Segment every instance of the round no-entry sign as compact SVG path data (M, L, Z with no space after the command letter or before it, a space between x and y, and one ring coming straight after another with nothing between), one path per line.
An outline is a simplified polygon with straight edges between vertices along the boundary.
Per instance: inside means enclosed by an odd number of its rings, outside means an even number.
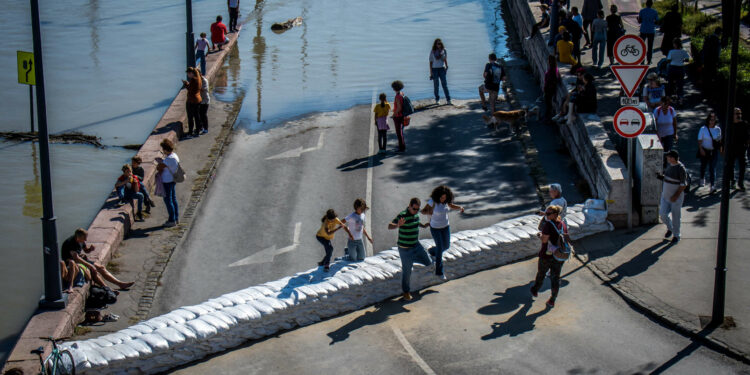
M643 40L639 37L635 35L624 35L615 42L613 47L616 61L623 65L635 65L640 63L644 59L646 52L646 46Z
M631 106L627 106L619 109L614 116L613 123L615 131L621 136L627 138L631 138L636 137L642 133L645 128L646 122L645 115L638 108Z

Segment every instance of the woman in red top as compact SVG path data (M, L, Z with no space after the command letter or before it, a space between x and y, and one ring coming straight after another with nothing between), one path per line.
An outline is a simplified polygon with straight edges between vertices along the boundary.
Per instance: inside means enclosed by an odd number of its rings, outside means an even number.
M202 101L201 93L202 84L199 71L194 67L189 67L186 71L189 81L183 80L183 88L187 88L187 93L186 108L188 120L188 132L187 136L198 136L201 127L200 114L200 104Z
M405 139L403 133L404 122L403 109L403 95L400 91L404 88L404 84L401 81L397 80L392 82L391 86L395 93L394 104L393 117L395 129L399 144L398 148L398 152L405 152Z

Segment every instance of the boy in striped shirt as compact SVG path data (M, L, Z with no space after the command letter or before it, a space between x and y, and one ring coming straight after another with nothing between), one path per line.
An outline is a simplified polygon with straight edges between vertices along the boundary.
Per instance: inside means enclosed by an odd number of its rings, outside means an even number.
M421 206L421 202L419 198L412 198L407 209L399 213L387 227L392 230L398 228L398 240L397 244L402 266L402 279L403 299L407 301L413 300L410 291L410 278L413 264L415 261L426 266L430 266L433 263L430 257L418 240L420 227L424 228L429 225L420 223L419 212Z

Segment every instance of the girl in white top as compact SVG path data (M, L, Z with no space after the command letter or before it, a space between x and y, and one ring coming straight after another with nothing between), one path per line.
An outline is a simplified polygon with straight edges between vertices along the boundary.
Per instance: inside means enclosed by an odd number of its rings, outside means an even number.
M365 245L362 236L366 237L371 244L373 244L373 239L368 233L365 227L366 218L365 211L369 208L364 199L358 198L353 203L354 212L345 217L342 222L346 225L352 237L348 240L345 252L348 254L349 260L356 261L363 261L365 257L366 253Z
M442 255L450 246L450 228L448 214L450 210L458 210L463 214L464 208L453 203L454 195L450 188L444 185L435 188L432 192L430 198L421 212L426 215L431 215L430 222L430 231L436 246L429 250L435 256L436 262L436 266L435 271L437 276L443 280L447 280L443 270Z
M700 186L705 186L705 176L706 168L708 165L710 190L711 195L716 191L715 182L715 171L718 160L719 153L721 152L721 141L722 137L721 128L716 125L718 121L715 113L711 110L707 116L705 123L699 130L698 139L700 166L700 173L701 179Z
M160 145L165 156L156 167L160 175L164 190L164 195L163 197L169 218L164 224L165 227L172 227L179 223L179 215L178 204L175 191L175 183L174 175L178 173L180 161L177 155L174 151L175 147L173 142L168 139L164 139Z

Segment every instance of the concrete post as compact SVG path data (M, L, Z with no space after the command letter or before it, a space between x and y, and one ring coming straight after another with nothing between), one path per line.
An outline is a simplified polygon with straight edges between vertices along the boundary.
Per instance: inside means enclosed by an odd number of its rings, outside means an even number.
M662 171L663 149L657 135L653 134L640 134L637 139L636 144L634 169L635 175L635 200L640 206L640 212L641 224L653 224L658 222L658 208L661 192L661 181L656 178L657 173Z

